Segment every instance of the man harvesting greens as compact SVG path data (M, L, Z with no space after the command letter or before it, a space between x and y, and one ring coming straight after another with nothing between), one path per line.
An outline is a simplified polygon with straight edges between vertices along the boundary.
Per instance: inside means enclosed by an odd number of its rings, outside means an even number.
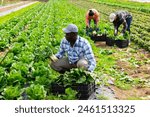
M97 27L99 20L99 12L95 9L89 9L86 14L86 21L85 19L86 24L86 28L90 28L91 20L93 20L95 25L95 27Z
M95 9L89 9L86 14L85 18L86 28L86 33L88 36L90 32L93 32L94 36L97 32L98 30L99 32L99 28L96 26L98 26L99 18L99 12ZM91 26L91 22L93 19L94 23L94 27Z
M130 34L130 27L132 20L132 15L126 11L118 11L114 13L111 13L109 17L111 23L112 21L114 25L114 35L117 35L118 33L118 29L121 24L123 24L123 28L121 33L124 34L126 30L129 31Z
M78 35L78 29L76 25L74 24L70 24L65 28L63 29L65 36L62 40L60 45L60 49L58 53L55 55L51 56L52 61L51 66L53 69L61 73L65 73L63 72L70 70L72 68L80 68L80 67L84 68L84 69L92 72L95 68L96 67L96 63L92 49L88 41ZM65 52L68 55L66 56L65 57Z

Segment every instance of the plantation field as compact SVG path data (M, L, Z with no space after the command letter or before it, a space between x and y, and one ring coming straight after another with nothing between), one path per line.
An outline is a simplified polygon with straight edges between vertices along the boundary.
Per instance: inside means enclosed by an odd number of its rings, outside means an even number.
M149 50L150 44L149 38L150 36L150 27L149 23L150 19L150 14L148 13L141 12L136 10L128 9L129 8L120 7L115 5L99 4L102 3L98 0L96 0L96 3L95 0L92 4L92 7L97 9L101 14L101 20L104 20L104 22L108 22L109 14L118 10L126 10L132 13L133 17L132 26L131 25L132 35L133 33L132 38L136 43L144 48L147 48L145 49ZM91 2L89 1L77 0L76 2L74 1L75 4L81 7L83 7L87 9L91 8Z
M89 41L92 46L97 63L97 66L94 72L92 77L96 78L97 85L110 87L114 92L117 99L150 99L150 51L150 23L149 25L150 18L149 7L143 6L144 10L138 10L140 3L138 3L137 8L134 5L119 6L122 4L118 2L119 5L112 5L110 1L90 0L49 0L49 2L40 3L33 5L30 7L18 12L16 16L11 15L3 17L0 17L0 21L4 22L0 24L0 99L72 99L76 99L76 92L70 88L66 90L66 93L62 95L53 95L51 91L52 89L51 84L57 79L60 74L51 69L49 65L50 63L50 56L58 51L60 42L64 35L62 28L66 27L69 23L73 23L77 25L79 29L79 35L85 38ZM100 13L100 17L99 28L101 29L109 27L113 28L113 25L109 21L108 17L111 12L118 10L123 9L127 10L132 13L133 17L133 21L131 27L131 44L126 48L121 49L115 46L111 47L106 45L104 42L100 42L94 43L85 33L85 13L89 8L93 8L97 9ZM79 78L78 81L82 82L83 73L79 70L73 72L73 74ZM68 80L70 74L68 73L68 77L63 77ZM8 20L4 17L9 17L9 20ZM108 81L112 81L111 85ZM134 6L134 8L128 8Z

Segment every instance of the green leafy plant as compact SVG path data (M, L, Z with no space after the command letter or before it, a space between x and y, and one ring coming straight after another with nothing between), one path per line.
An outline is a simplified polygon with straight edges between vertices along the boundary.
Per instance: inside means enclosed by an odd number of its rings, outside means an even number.
M10 69L10 70L14 70L13 69L20 71L19 70L21 71L21 75L24 77L26 77L29 71L29 69L28 64L21 62L17 62L13 63Z
M16 87L11 86L7 86L9 87L4 88L4 92L3 90L2 95L3 99L10 100L14 100L19 99L21 95L23 92L22 88L21 90L19 86L14 86Z
M48 77L50 74L51 73L49 67L47 66L49 65L43 62L44 61L40 61L35 63L34 64L32 69L32 73L33 77L39 76L43 76Z
M5 69L2 67L0 67L0 92L2 92L5 86L7 86L6 73Z
M42 85L47 88L48 86L49 88L49 86L51 82L51 81L48 77L42 76L43 77L37 76L35 79L35 84L38 84Z
M12 53L8 53L6 57L4 59L1 64L2 66L9 69L14 62L15 62L14 58L14 54Z
M115 40L114 31L112 30L108 30L108 32L107 37L112 39Z
M97 95L97 98L100 100L108 100L110 99L106 96L102 95Z
M123 35L119 35L115 37L115 40L126 40Z
M100 50L100 54L106 55L110 55L114 53L112 50L102 49Z
M28 97L28 99L35 100L40 100L45 98L46 96L46 92L44 88L44 86L38 84L34 85L36 84L32 84L31 86L26 89L26 93Z
M15 85L20 84L24 84L26 80L22 75L20 70L17 70L13 69L13 71L12 69L8 75L7 73L7 80L9 85Z
M70 88L66 88L65 91L65 95L62 95L62 99L68 100L72 100L77 99L76 97L77 93L78 92Z
M121 34L116 36L115 39L116 40L125 40L130 39L130 36L128 32L126 30L125 34Z
M0 38L0 50L3 51L7 46L8 48L8 40Z
M28 51L25 51L21 52L18 56L17 55L15 59L19 61L23 61L21 62L26 63L28 64L32 62L33 60L34 62L34 54L32 52Z
M71 69L70 71L65 72L65 74L63 76L63 82L64 86L70 86L78 84L88 84L92 82L94 82L94 80L90 73L82 69L76 68L75 69Z
M10 51L11 52L15 53L14 54L14 55L19 54L22 50L23 43L16 43L18 42L14 43Z

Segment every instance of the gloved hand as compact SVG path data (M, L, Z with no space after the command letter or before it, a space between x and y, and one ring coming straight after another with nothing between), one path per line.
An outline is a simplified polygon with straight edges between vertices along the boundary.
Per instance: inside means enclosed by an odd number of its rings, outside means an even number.
M55 62L59 59L54 55L53 55L51 56L50 57L53 62Z
M118 31L115 29L115 31L114 35L117 36Z
M92 33L94 36L98 33L94 30Z
M119 35L123 36L125 34L122 33Z

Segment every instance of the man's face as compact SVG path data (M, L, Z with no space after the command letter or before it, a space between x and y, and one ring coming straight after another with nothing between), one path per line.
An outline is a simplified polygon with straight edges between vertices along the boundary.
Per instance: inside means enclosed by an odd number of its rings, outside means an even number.
M72 32L70 33L66 33L65 38L66 36L67 41L71 43L75 42L77 38L77 33Z

